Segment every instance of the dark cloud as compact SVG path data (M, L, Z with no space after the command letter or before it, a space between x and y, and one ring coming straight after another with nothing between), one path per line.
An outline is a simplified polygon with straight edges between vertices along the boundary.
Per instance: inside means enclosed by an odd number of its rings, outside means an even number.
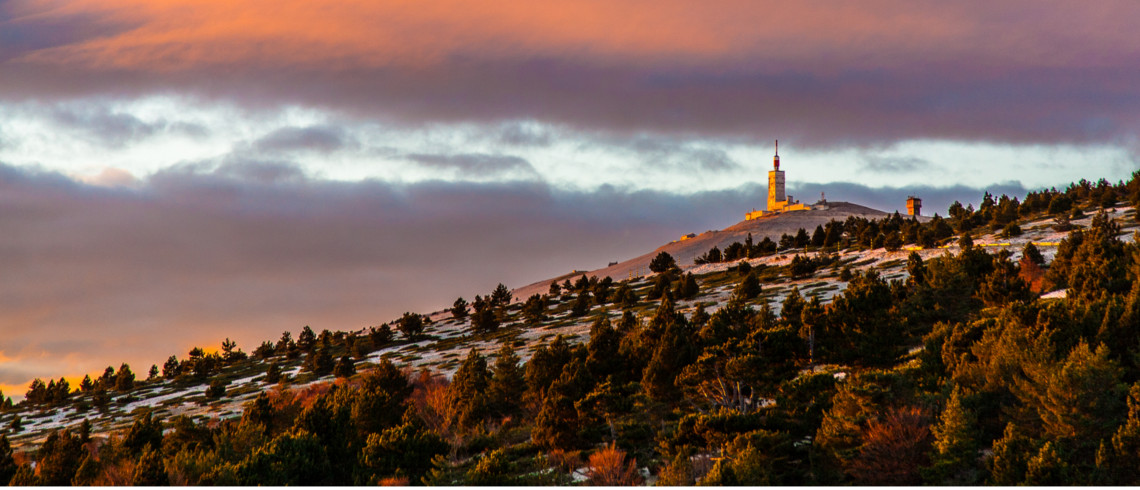
M61 127L89 135L96 141L108 146L117 147L149 137L165 128L165 123L148 123L131 114L120 112L115 112L102 107L69 107L58 107L50 112L51 120Z
M409 154L404 157L423 166L437 169L458 171L470 176L483 177L500 176L513 173L519 173L531 176L537 176L537 173L531 164L525 159L517 156L507 155L495 155L475 153L465 154L424 154Z
M183 135L193 138L203 138L210 135L210 129L198 123L183 121L172 121L162 118L152 121L145 121L127 111L113 108L108 101L89 101L85 103L74 103L58 104L51 107L36 104L25 106L25 110L44 113L56 128L84 135L88 140L101 145L113 148L123 147L159 134Z
M740 165L724 151L718 148L713 148L677 138L641 134L630 138L624 138L613 135L595 135L593 139L581 144L583 148L598 146L625 152L630 158L641 162L642 166L651 169L659 169L663 167L679 170L698 172L720 172L738 169Z
M333 152L349 146L355 146L355 141L344 133L342 129L336 127L322 126L311 126L309 127L291 127L278 129L254 142L252 146L255 150L262 151L283 152L304 151Z
M931 168L931 163L927 160L915 157L889 157L869 155L862 156L862 168L870 172L891 174L900 173L908 173L927 168Z
M514 146L523 146L542 147L549 146L554 140L554 136L547 131L535 127L533 124L515 122L504 124L498 131L494 138L499 144Z

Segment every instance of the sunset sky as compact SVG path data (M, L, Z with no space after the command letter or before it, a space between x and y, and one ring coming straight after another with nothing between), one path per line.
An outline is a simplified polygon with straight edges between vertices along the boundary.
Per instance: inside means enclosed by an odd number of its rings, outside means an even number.
M407 311L430 312L505 284L512 287L638 255L684 233L724 228L764 203L763 188L777 137L790 194L810 203L821 194L894 212L909 193L923 197L930 214L956 200L978 202L984 190L1015 195L1080 179L1126 180L1140 165L1140 36L1135 35L1136 2L732 1L703 2L644 1L122 0L7 0L0 5L0 388L21 395L31 377L80 376L128 361L137 373L195 345L215 346L228 336L246 350L304 325L337 331L377 325Z

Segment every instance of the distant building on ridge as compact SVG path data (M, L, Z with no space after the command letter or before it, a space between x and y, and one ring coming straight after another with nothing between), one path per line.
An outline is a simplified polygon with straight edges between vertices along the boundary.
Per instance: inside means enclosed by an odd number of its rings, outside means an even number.
M910 216L920 216L922 201L921 199L912 195L908 197L907 202L906 200L907 211Z

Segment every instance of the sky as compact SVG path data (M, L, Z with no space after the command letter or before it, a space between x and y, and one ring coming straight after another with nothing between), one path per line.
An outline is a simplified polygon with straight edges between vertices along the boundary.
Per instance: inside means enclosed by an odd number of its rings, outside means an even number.
M953 200L977 203L985 191L1014 195L1084 179L1126 180L1140 165L1140 37L1134 35L1135 2L721 1L709 4L666 0L485 1L285 0L5 0L0 5L0 388L21 395L32 377L77 377L128 361L137 373L195 346L214 347L229 336L247 351L289 329L357 329L389 321L405 311L430 312L504 284L513 287L639 255L683 234L727 227L762 205L776 138L791 195L810 203L825 195L894 212L911 193L924 198L924 212L943 212Z

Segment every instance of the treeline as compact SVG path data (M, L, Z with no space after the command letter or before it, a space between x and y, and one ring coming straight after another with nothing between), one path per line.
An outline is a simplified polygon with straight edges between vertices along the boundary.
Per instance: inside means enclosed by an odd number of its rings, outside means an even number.
M618 298L625 282L610 294L595 277L563 282L535 301L605 302L608 308L593 308L589 340L575 345L560 336L541 344L524 363L510 340L491 356L472 349L450 380L427 371L409 372L385 360L365 372L340 371L338 380L298 390L278 389L263 393L246 406L241 418L211 422L141 413L131 428L106 440L93 440L88 423L52 433L27 462L16 462L6 438L0 436L0 479L13 484L168 484L289 485L394 484L540 485L570 483L570 471L585 467L592 484L640 484L637 467L648 467L659 484L780 485L1140 484L1140 246L1121 240L1120 224L1099 212L1088 228L1070 233L1048 265L1029 244L1017 263L1006 250L993 254L972 245L968 231L958 238L961 252L925 260L913 252L906 261L907 279L887 281L876 270L850 271L847 288L828 304L791 290L776 315L766 303L749 306L762 287L756 270L737 268L735 294L715 311L679 311L677 301L692 277L668 266L647 286L661 294L652 313L640 315ZM234 366L257 362L274 367L285 358L353 357L393 338L311 331L260 346L252 359L234 360ZM1109 187L1090 186L1072 205L1091 209L1105 202ZM1039 300L1032 282L1045 280L1068 293L1062 300ZM526 307L479 298L511 319ZM409 312L396 323L421 322L426 318ZM1123 189L1140 191L1140 171ZM406 341L424 334L399 328Z
M1085 217L1082 206L1097 209L1109 208L1124 202L1136 207L1140 205L1140 192L1135 177L1127 183L1109 184L1104 178L1094 184L1084 180L1071 185L1064 191L1050 189L1028 193L1024 201L1003 194L998 199L986 192L978 209L955 202L948 209L948 219L937 214L925 224L910 216L904 217L897 212L884 219L870 219L853 216L844 221L832 221L818 226L811 232L801 228L793 235L784 234L776 244L767 239L755 245L750 233L744 243L734 242L722 251L716 246L695 259L696 264L727 262L760 257L794 249L835 251L853 249L884 249L895 252L908 244L928 248L947 244L953 237L968 233L985 234L995 232L1006 238L1023 234L1018 222L1027 218L1049 215L1055 218L1054 228L1060 231L1072 230L1071 220Z

